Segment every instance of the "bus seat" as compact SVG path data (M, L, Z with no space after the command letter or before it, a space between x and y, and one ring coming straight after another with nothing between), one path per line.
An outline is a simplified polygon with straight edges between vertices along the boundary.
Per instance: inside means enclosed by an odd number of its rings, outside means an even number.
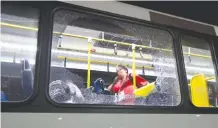
M100 93L104 91L105 85L104 80L101 78L99 78L95 80L92 85L94 88L93 92L98 93Z
M1 93L1 102L4 101L2 102L7 101L7 98L4 92L2 90Z
M152 83L151 83L147 85L135 90L134 93L136 97L146 97L148 95L154 90L155 86L155 82L154 82Z
M28 60L25 59L21 61L21 67L22 65L21 74L21 78L22 86L24 97L24 98L28 98L33 92L33 74L29 63Z
M204 75L205 74L199 74L194 76L193 76L190 82L190 86L191 98L193 104L198 107L210 107L209 103L208 90L206 78Z

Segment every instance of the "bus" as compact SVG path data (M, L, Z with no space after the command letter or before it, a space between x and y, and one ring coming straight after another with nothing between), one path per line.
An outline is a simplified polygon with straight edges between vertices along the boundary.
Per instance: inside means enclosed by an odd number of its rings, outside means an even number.
M159 12L116 1L99 2L89 1L63 1L41 2L7 2L2 2L1 19L1 114L3 128L44 127L51 128L68 127L91 128L119 128L162 127L175 128L190 127L195 128L216 127L216 123L218 111L218 87L217 83L218 55L218 26L212 25Z

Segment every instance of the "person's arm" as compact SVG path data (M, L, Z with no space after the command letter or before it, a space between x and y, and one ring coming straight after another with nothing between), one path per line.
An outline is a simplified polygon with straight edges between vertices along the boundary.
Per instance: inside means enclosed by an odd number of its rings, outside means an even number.
M113 84L112 84L108 86L107 90L110 91L111 91L111 90L113 86Z

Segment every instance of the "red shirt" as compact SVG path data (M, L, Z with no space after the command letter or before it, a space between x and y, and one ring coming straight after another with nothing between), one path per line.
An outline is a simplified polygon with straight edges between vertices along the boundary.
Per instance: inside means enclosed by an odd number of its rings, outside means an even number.
M123 80L118 78L117 79L113 86L111 90L115 93L117 93L117 95L118 99L116 100L119 105L119 103L124 104L131 104L129 105L133 104L135 99L134 94L134 89L132 81L129 78L129 76L127 76L126 81L123 82ZM147 81L145 79L138 75L136 75L136 79L137 87L139 88L143 86L147 85Z

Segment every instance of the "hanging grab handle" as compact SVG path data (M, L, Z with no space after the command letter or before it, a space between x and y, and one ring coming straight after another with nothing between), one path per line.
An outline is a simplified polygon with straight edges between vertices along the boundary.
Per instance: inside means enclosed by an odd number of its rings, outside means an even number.
M114 54L117 55L117 44L114 44Z
M140 46L139 51L141 58L143 58L142 48Z
M58 39L58 47L61 47L62 43L61 45L62 41L62 37L64 36L60 35Z

